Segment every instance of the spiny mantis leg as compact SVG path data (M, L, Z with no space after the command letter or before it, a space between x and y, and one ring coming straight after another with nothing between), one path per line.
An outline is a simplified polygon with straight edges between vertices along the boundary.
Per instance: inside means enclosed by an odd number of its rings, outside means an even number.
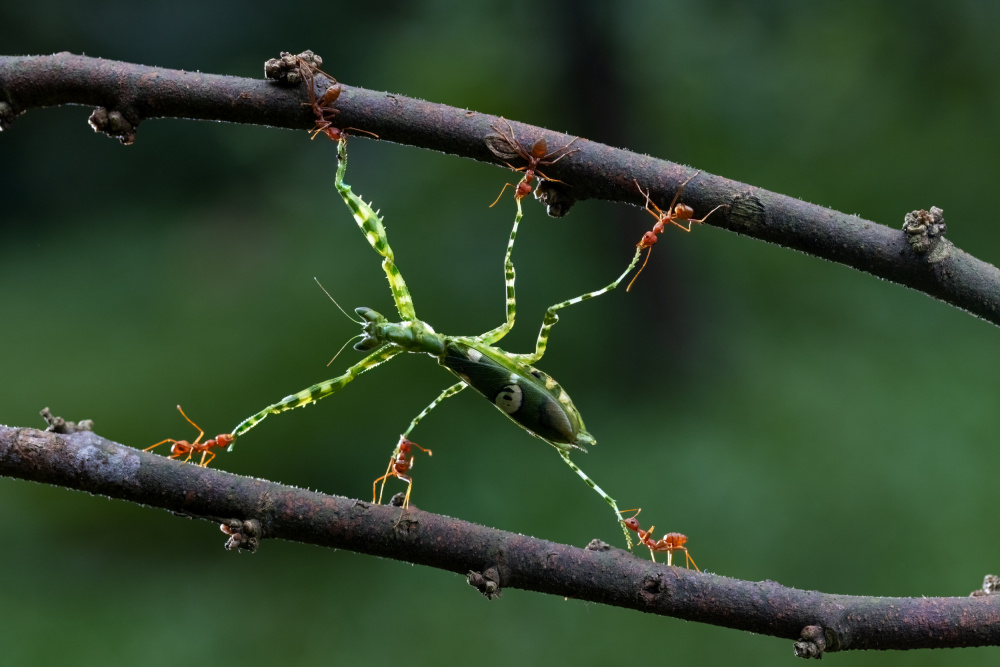
M567 452L559 449L559 453L561 457L567 465L609 504L615 513L615 520L620 524L625 535L629 550L631 550L633 544L628 530L621 519L621 514L615 500L604 491L570 459Z
M601 295L617 287L628 274L634 269L641 255L641 249L637 248L634 256L629 265L615 281L603 288L551 306L546 311L536 344L536 349L534 353L517 355L510 355L525 363L532 364L537 362L544 355L547 345L547 341L552 327L560 320L556 311L563 308ZM570 459L567 451L557 447L560 456L569 467L608 503L616 514L616 520L620 523L630 550L633 544L628 530L621 521L621 515L615 501L588 476Z
M307 405L336 392L364 372L388 360L404 351L401 347L391 344L387 344L378 348L359 362L352 366L342 375L314 385L295 394L290 395L241 422L232 433L234 439L250 430L270 414L275 414ZM232 451L232 443L227 450Z
M382 267L387 277L399 315L404 320L416 320L415 311L410 293L401 274L395 264L393 252L388 242L385 228L377 212L356 195L344 181L347 163L346 138L338 142L339 163L335 181L336 188L349 208L371 246L383 257Z
M558 310L571 305L582 302L603 294L616 288L627 275L634 269L641 255L641 249L637 248L636 252L631 262L622 274L610 284L603 288L553 305L548 308L543 318L543 322L537 339L535 352L527 354L518 354L510 355L525 363L533 364L542 358L546 350L548 337L553 326L559 321Z
M468 386L465 382L459 382L446 389L436 398L420 413L412 420L409 426L401 436L406 439L412 431L423 418L427 416L435 407L446 399L457 394Z
M393 451L389 464L385 474L380 480L382 481L382 486L378 494L378 503L381 504L382 498L382 494L387 477L390 476L393 465L400 452L400 446L403 441L407 440L409 435L419 422L439 404L448 398L460 392L468 386L465 382L460 382L447 388L436 398L420 413L413 419L407 429L401 436L400 442Z
M510 235L504 262L506 294L506 319L505 323L490 331L474 338L488 345L492 345L503 338L514 326L516 310L515 285L515 270L512 261L512 252L518 231L518 227L522 219L522 208L520 199L515 199L517 210L513 226Z

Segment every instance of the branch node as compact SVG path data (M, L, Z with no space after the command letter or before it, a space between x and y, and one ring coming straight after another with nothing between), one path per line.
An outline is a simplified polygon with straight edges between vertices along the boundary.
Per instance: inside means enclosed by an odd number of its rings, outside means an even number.
M588 544L585 548L585 550L603 552L612 550L613 547L605 542L597 538L593 538Z
M801 658L808 659L812 658L821 659L827 648L827 641L826 632L822 625L811 625L803 628L801 632L800 639L794 644L794 655Z
M70 421L68 422L61 417L53 415L47 406L40 411L40 415L49 425L45 431L63 434L68 434L83 431L93 431L93 421L88 419L79 421L79 423Z
M281 52L280 57L267 60L264 67L266 79L293 86L298 84L303 80L299 69L300 63L304 62L316 69L320 67L323 61L321 57L310 50L306 50L297 55L286 52Z
M255 553L259 547L262 531L260 522L255 519L242 520L230 519L220 524L220 531L230 536L225 545L226 550L244 550Z
M16 116L12 105L5 101L0 101L0 131L5 130L11 126Z
M577 200L568 192L568 188L552 181L546 180L542 180L535 189L534 196L537 200L546 206L546 212L550 217L559 218L564 217Z
M1000 592L1000 576L989 574L985 576L985 577L981 588L973 591L970 593L970 597L995 595Z
M482 573L474 571L469 571L467 578L467 583L474 587L488 599L491 600L495 597L502 597L499 573L497 567L490 567Z
M646 607L651 607L655 606L663 589L663 582L658 574L648 575L644 578L640 587L640 597Z
M121 111L108 109L104 107L97 107L88 119L88 123L95 131L117 139L124 145L131 145L134 141L139 120L128 120Z
M765 206L761 198L754 194L752 189L735 197L732 201L726 220L726 228L741 233L752 235L760 235L762 230L767 227L767 219ZM712 224L718 224L717 220Z
M950 243L941 243L947 230L942 209L932 206L930 211L922 210L915 210L905 215L902 229L911 248L918 254L927 255L926 259L928 263L936 263L948 258Z

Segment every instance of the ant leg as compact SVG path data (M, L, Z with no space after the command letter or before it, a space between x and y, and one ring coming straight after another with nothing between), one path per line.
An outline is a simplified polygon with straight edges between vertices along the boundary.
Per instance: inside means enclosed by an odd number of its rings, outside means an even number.
M334 124L330 121L323 120L322 122L318 121L316 123L316 128L312 132L310 136L310 140L314 140L318 134L324 132Z
M382 500L382 496L387 478L393 475L393 467L396 458L395 453L391 458L385 474L377 479L373 482L373 503L381 504ZM378 497L376 501L376 487L380 481L382 484L381 489L378 493Z
M424 448L417 444L409 440L410 445L417 448L431 456L433 455L432 450L428 449L429 448ZM413 457L411 456L410 465L412 468L413 462ZM448 396L453 395L453 393L449 393ZM463 388L468 385L463 384Z
M550 182L559 183L567 185L564 181L557 179L549 177L543 173L539 170L535 170L535 174L542 179Z
M647 247L647 254L645 260L637 273L634 276L626 288L626 292L629 292L632 286L644 269L646 265L651 254L652 244Z
M408 509L409 503L410 498L412 490L412 478L404 475L397 475L398 478L406 482L408 485L407 491L405 495L404 500L402 507L404 511ZM413 459L411 457L411 465Z
M404 500L403 507L404 510L408 508L410 495L412 490L412 478L406 475L394 471L390 471L383 476L375 480L373 484L373 497L375 487L381 480L382 484L382 489L384 490L385 481L390 477L395 477L407 483L408 487ZM378 503L381 504L381 492ZM412 456L410 462L410 467L412 467ZM392 467L390 463L390 468Z
M580 137L574 137L572 140L562 147L541 158L540 163L544 160L546 164L553 164L566 157L579 151L581 149L575 149L565 153L554 159L549 160L548 158L569 148L574 143L579 140Z
M705 216L701 219L689 219L686 227L682 224L672 219L670 222L685 231L690 233L692 230L691 225L694 223L703 223L717 210L724 207L728 207L728 204L720 204L714 208Z
M150 451L155 448L165 443L175 443L178 441L171 439L166 439L154 444L142 450L145 451Z
M669 208L668 207L668 212L673 211L675 205L687 184L700 173L701 170L698 170L691 176L682 183L678 188L673 199Z
M504 187L502 188L501 192L496 199L490 206L491 209L500 199L508 186L515 188L516 193L517 186L509 183L505 183ZM522 167L516 168L511 165L507 162L504 162L510 169L516 172L519 172L527 170L527 167Z
M674 219L670 219L669 223L682 230L682 231L690 233L692 231L692 227L693 223L699 223L703 220L688 220L686 226L683 224L678 222Z
M645 197L646 201L645 210L660 222L667 216L661 209L652 202L650 195L650 190L644 190L635 178L633 181L636 185L639 192Z
M517 140L513 129L508 120L502 117L499 118L506 124L510 137L511 141L515 144L519 146L521 144Z
M187 416L183 411L180 405L178 405L177 408L188 422L195 428L199 431L199 435L197 439L192 443L192 446L198 444L201 440L204 435L204 431L193 422Z
M504 185L500 193L493 203L489 207L491 208L497 204L501 198L505 191L508 186L514 188L516 192L516 186L508 182L504 184Z

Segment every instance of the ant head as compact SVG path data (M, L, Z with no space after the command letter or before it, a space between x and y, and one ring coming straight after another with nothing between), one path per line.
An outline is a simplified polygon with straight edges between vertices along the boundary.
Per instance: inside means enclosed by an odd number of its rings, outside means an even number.
M220 434L214 439L215 445L220 448L227 447L232 444L234 438L232 434Z
M639 522L636 517L641 513L641 508L636 509L620 511L619 514L626 512L634 511L636 513L626 519L622 519L621 522L629 529L638 532L640 528Z
M175 441L170 450L172 455L180 455L189 452L191 448L190 443L181 439L180 441Z
M657 234L652 231L645 232L637 246L641 249L649 248L657 242L658 238Z
M419 447L418 445L407 438L403 436L400 436L400 440L397 446L399 453L403 455L409 454L414 446Z
M532 186L528 181L527 176L525 179L519 182L516 188L515 194L515 198L519 200L529 195L532 191Z

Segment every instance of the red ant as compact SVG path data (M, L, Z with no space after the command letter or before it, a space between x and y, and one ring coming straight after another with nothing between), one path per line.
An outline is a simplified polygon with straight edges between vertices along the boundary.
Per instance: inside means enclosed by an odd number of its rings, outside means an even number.
M188 422L195 428L199 430L199 435L193 443L183 440L166 439L142 450L149 451L167 442L173 443L169 459L178 458L186 453L185 462L189 461L194 454L199 452L203 455L198 465L205 468L215 458L216 454L210 450L215 447L222 448L229 446L233 440L232 434L221 434L202 443L201 439L204 435L204 431L186 416L179 404L177 408Z
M340 141L346 139L346 130L352 130L369 134L377 139L379 135L356 128L339 128L335 127L331 118L340 112L332 105L339 97L342 91L342 86L333 77L300 58L299 63L299 71L306 84L310 102L302 104L311 106L316 118L316 127L311 136L313 140L319 133L323 133L334 141ZM323 93L317 99L314 72L318 72L332 82Z
M633 180L639 191L646 199L645 210L658 220L650 231L645 232L637 246L641 249L649 248L644 262L627 287L626 291L630 291L632 285L645 267L651 253L651 249L658 239L658 235L663 232L667 224L671 224L687 232L691 232L693 223L702 223L718 209L729 205L723 204L716 207L701 219L692 219L695 209L685 204L676 204L685 187L693 178L699 174L699 170L680 185L667 211L663 211L651 201L649 190L644 191L636 180Z
M378 493L378 504L381 504L385 481L390 477L395 477L407 483L408 487L402 507L407 509L412 489L412 478L407 475L414 463L414 457L409 455L413 446L432 456L432 451L422 447L402 436L389 463L386 474L376 479L373 483L373 503L376 502L376 488L379 482L382 481L382 489Z
M516 186L506 182L500 194L490 207L496 205L508 186L515 188L515 200L522 199L534 190L532 183L536 177L553 182L563 182L545 175L537 168L553 164L567 156L579 151L579 149L567 150L579 137L574 138L563 147L549 152L545 138L538 139L529 151L517 140L512 127L508 121L501 116L500 120L506 125L506 131L495 121L490 127L499 134L486 137L486 145L492 153L503 160L513 159L519 157L528 162L527 166L516 168L505 162L512 170L519 172L524 171L524 176Z
M667 533L661 540L654 540L652 534L655 529L653 525L648 531L641 529L637 517L642 508L634 510L624 510L636 512L633 516L622 521L627 528L637 533L640 542L649 548L652 559L655 563L655 551L667 552L667 565L672 566L673 552L679 550L684 551L688 570L692 564L699 573L700 570L684 545L688 539L685 535L678 533Z

